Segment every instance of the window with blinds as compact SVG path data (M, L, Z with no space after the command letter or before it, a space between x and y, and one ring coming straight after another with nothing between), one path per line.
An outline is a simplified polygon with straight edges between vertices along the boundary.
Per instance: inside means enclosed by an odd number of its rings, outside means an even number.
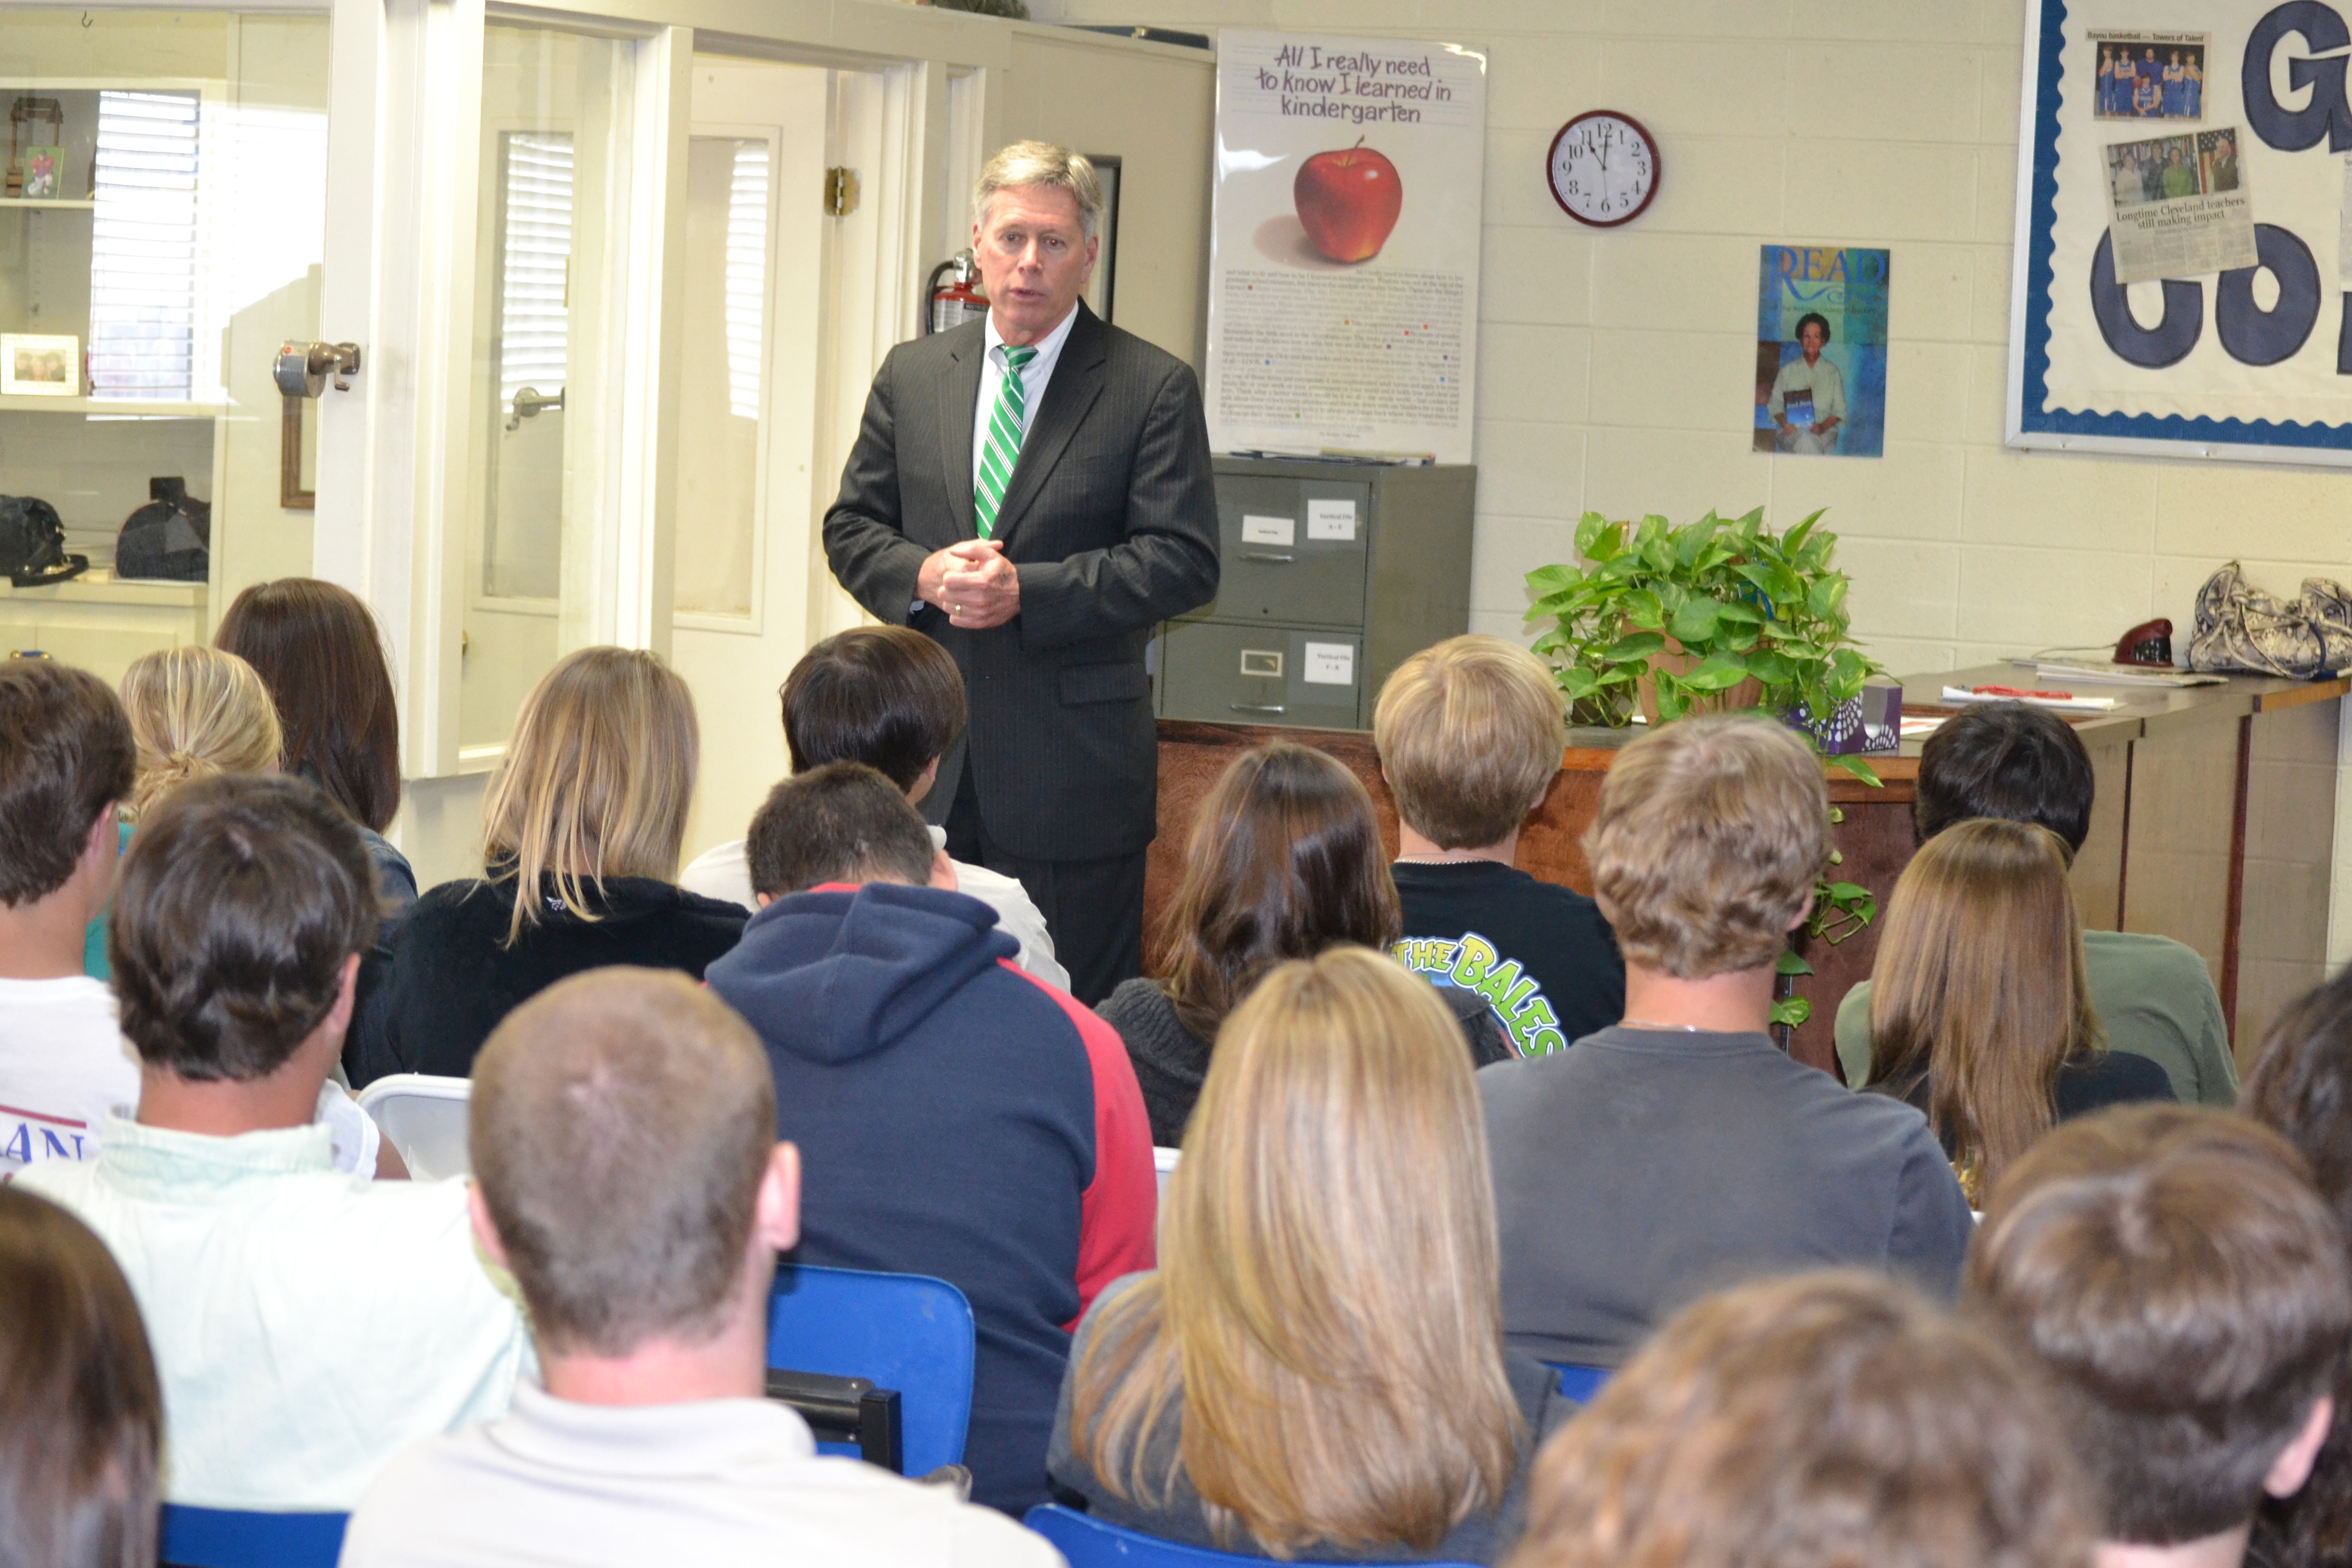
M498 341L501 423L511 412L515 393L527 386L549 397L563 389L568 372L568 273L572 231L574 150L569 132L509 132L505 137L504 205Z
M204 265L198 214L201 100L195 92L106 90L100 92L89 352L91 396L116 400L184 401L194 396L196 331Z
M736 144L730 194L726 265L726 331L731 415L757 421L761 411L761 350L763 339L771 154L767 142L747 141Z

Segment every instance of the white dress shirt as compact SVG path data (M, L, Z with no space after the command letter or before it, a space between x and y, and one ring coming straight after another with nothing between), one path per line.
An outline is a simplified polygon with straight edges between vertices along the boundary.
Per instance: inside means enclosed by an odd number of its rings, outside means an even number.
M334 1170L331 1130L322 1123L221 1138L146 1126L110 1114L94 1163L46 1160L16 1176L16 1184L70 1208L106 1243L131 1287L151 1340L166 1415L163 1496L175 1502L229 1509L348 1510L386 1462L415 1439L504 1414L518 1377L537 1366L520 1314L478 1261L467 1220L465 1182L377 1182Z
M1000 336L992 310L983 326L985 348L979 393L975 406L971 478L976 490L981 462L985 452L989 424L999 396L1006 366L1004 340ZM1078 310L1075 303L1066 316L1035 345L1037 353L1022 372L1024 394L1024 436L1035 416Z
M703 1568L778 1568L791 1564L856 1564L859 1568L1062 1568L1055 1548L1008 1518L851 1458L818 1456L805 1421L783 1405L747 1397L635 1406L598 1406L557 1398L525 1382L506 1417L418 1443L388 1467L351 1519L341 1568L637 1568L646 1563L697 1564Z

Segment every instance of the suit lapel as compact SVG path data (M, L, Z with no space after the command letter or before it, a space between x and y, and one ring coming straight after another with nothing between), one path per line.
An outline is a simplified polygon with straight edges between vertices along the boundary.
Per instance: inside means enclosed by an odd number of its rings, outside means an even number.
M940 383L940 416L943 479L959 539L978 538L973 499L973 435L985 349L984 328L950 350L951 367Z
M1107 350L1106 328L1082 301L1035 416L1024 438L992 536L1002 542L1017 527L1102 390Z

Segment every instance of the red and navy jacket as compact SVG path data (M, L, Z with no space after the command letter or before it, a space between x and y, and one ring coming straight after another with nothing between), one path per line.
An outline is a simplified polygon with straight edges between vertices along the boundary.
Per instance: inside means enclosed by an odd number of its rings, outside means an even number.
M751 920L738 948L709 966L708 984L761 1035L776 1081L779 1137L799 1145L803 1173L801 1263L933 1275L957 1285L972 1303L978 1336L971 1421L965 1462L974 1474L974 1500L1016 1514L1048 1499L1045 1454L1074 1325L1102 1287L1124 1274L1153 1268L1157 1188L1146 1110L1120 1037L1079 1002L1015 967L1016 943L981 900L929 888L876 883L861 888L825 887L777 900Z

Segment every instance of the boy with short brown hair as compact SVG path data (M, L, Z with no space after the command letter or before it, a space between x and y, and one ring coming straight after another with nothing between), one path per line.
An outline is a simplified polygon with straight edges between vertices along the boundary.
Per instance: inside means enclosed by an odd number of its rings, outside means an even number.
M2266 1127L2206 1108L2147 1104L2065 1122L2028 1152L1998 1184L1968 1261L1964 1302L2038 1370L2092 1481L2100 1517L2101 1563L2231 1568L2242 1560L2254 1514L2264 1497L2290 1497L2302 1487L2331 1425L2334 1389L2352 1333L2352 1271L2339 1230L2294 1150Z
M1624 969L1609 927L1591 899L1520 870L1513 864L1521 822L1540 802L1559 768L1566 738L1560 695L1547 668L1529 652L1499 637L1472 635L1443 641L1405 659L1383 685L1375 717L1375 742L1400 816L1401 852L1391 868L1403 916L1397 957L1440 985L1481 991L1516 1052L1522 1057L1548 1055L1614 1021L1623 1010Z

